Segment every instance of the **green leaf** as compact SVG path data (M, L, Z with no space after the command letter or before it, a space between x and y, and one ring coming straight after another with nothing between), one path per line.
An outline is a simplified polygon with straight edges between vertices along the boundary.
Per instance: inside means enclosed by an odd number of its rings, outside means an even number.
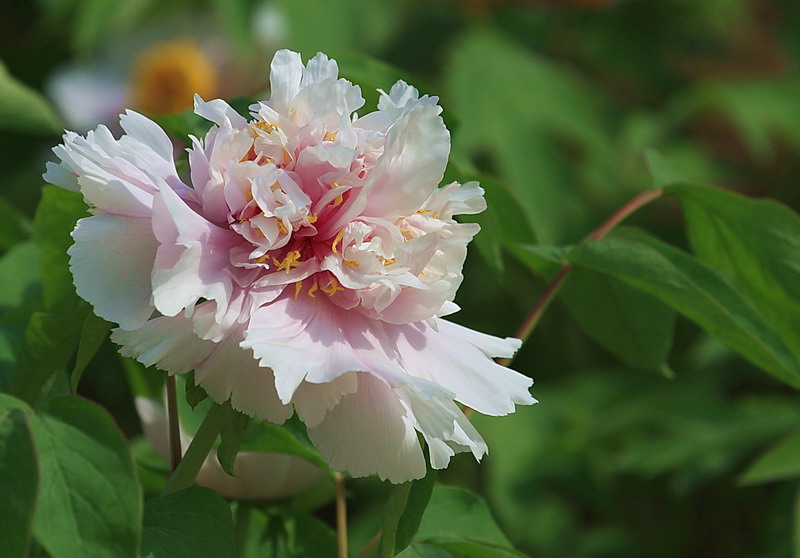
M37 497L39 477L37 459L31 432L24 411L19 408L10 408L5 410L0 409L0 503L0 555L9 558L25 558L31 537L31 531Z
M231 476L235 476L234 471L234 463L240 447L245 438L247 431L252 419L248 416L240 412L234 410L228 418L220 433L220 444L217 450L217 457L220 464L224 471Z
M75 364L70 376L70 385L73 392L77 391L77 387L81 377L86 367L96 354L102 344L108 337L112 324L96 316L92 313L89 313L84 322L81 332Z
M186 489L150 500L145 505L141 557L146 558L227 558L233 556L234 542L234 528L230 508L225 500L209 488L191 487Z
M771 448L762 455L745 471L740 479L741 484L749 485L800 477L800 432L796 432Z
M800 488L795 497L793 515L793 545L795 558L800 557Z
M139 545L141 518L141 490L137 481L130 453L119 431L107 413L96 405L76 396L65 396L53 400L45 407L38 423L32 421L36 448L40 458L41 486L46 488L40 492L33 528L35 536L53 558L129 558L135 555Z
M25 216L3 197L0 197L0 250L4 251L26 239L30 236L31 224Z
M398 525L400 519L405 509L413 482L408 482L391 486L387 503L385 507L380 540L378 547L377 554L378 558L392 558L396 553L396 540Z
M5 65L0 60L0 129L31 133L52 135L57 134L63 129L62 125L48 101L38 92L19 81L9 74Z
M4 285L0 292L0 311L5 310L19 306L25 300L38 294L40 289L38 264L41 250L31 242L26 242L15 245L0 260L0 285Z
M775 201L750 199L721 189L699 185L677 184L667 190L679 196L684 207L690 244L697 256L709 265L729 276L775 328L790 348L800 358L800 216L789 208Z
M189 135L193 135L196 137L203 137L213 124L204 118L194 113L193 109L176 114L158 115L152 116L152 120L165 130L171 136L183 140L187 140Z
M510 548L511 544L497 525L484 500L477 495L462 488L437 486L434 490L418 531L414 540L425 542L458 541L464 539L479 541Z
M673 375L666 361L671 348L676 315L674 311L656 298L609 275L584 268L576 267L571 270L558 295L565 303L583 331L621 361L635 369L661 373L669 377ZM554 279L565 260L567 249L542 246L520 246L513 252L521 262L549 281Z
M439 486L435 488L415 538L415 542L397 556L433 558L452 556L464 558L500 558L519 557L524 555L514 550L506 537L497 525L486 504L478 495L459 488Z
M81 303L74 289L67 250L74 242L70 235L78 219L88 216L85 204L80 194L54 186L45 186L42 191L42 198L36 211L33 227L33 240L41 248L40 268L44 295L45 309L54 312L71 311Z
M122 366L124 371L131 391L134 396L148 397L157 401L163 401L164 388L165 382L164 373L154 368L148 368L132 358L120 357Z
M264 421L252 421L243 441L239 448L240 451L258 451L270 453L278 453L298 456L320 467L325 470L329 470L328 466L311 445L303 441L289 429L289 420L286 425L280 426Z
M575 265L613 276L629 285L652 295L699 325L730 348L761 368L793 386L800 387L800 364L774 329L756 309L725 278L684 252L648 236L617 233L612 237L579 246L568 254L569 261Z
M413 544L397 555L397 558L451 558L453 555L445 550L429 544Z
M195 383L194 374L193 372L184 375L185 381L185 395L186 401L191 408L193 409L208 397L208 395L205 389Z
M410 483L411 487L405 503L405 507L396 524L396 535L394 547L394 553L399 552L406 548L412 541L419 529L423 516L432 496L438 472L429 466L425 477Z
M534 225L537 238L545 243L557 243L568 236L568 231L584 221L586 204L580 202L573 171L574 161L559 144L558 139L563 139L588 156L606 161L613 156L609 148L612 143L605 132L600 97L566 69L510 40L496 31L475 27L456 44L448 61L445 79L449 108L460 124L453 134L453 152L460 157L467 156L485 160L491 171L506 180L522 202L519 207Z
M66 365L76 349L80 339L82 324L81 315L57 315L39 312L35 312L30 319L18 357L12 380L12 393L18 397L35 406L43 402L48 396L69 391L66 381ZM88 308L83 311L84 316L88 314Z

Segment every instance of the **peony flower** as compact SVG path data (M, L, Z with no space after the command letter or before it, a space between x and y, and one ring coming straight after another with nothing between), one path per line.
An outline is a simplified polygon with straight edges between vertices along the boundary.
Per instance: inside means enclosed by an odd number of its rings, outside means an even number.
M374 474L396 483L424 476L425 462L418 433L425 439L433 468L443 469L456 452L471 451L479 460L488 449L455 401L488 415L506 415L518 404L532 404L529 378L495 363L491 357L510 357L522 342L485 335L440 318L459 309L452 301L460 283L467 244L480 227L456 222L453 215L479 213L486 206L478 183L439 185L449 156L450 140L436 97L422 96L402 80L381 96L377 110L361 117L354 113L364 104L359 88L339 77L336 62L319 53L304 66L298 53L279 51L271 64L271 100L252 105L249 121L223 101L195 99L195 112L214 124L204 138L190 138L191 188L176 173L170 139L156 124L131 110L121 116L122 137L116 140L103 125L83 137L69 131L54 152L62 162L48 164L45 180L82 193L94 215L79 221L73 233L70 264L78 294L91 303L99 316L120 325L111 335L123 354L176 375L194 370L196 380L218 403L230 399L233 406L246 414L280 424L296 412L308 428L309 437L331 466L359 477Z
M216 490L221 495L228 498L274 501L300 495L319 485L328 475L320 468L299 457L288 455L255 451L240 451L234 462L233 469L236 476L230 476L223 469L216 457L216 451L212 450L204 462L196 478L196 484ZM169 435L169 427L166 409L158 400L136 396L134 402L145 436L157 452L167 463L170 458ZM181 446L186 449L193 438L181 428Z

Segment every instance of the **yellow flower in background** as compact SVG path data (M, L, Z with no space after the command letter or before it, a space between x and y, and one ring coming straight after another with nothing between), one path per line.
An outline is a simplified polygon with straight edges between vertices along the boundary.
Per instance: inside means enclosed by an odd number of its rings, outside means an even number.
M130 84L131 104L142 111L154 115L177 113L193 107L193 94L198 92L203 96L215 96L218 91L218 78L217 71L209 57L195 40L187 37L182 37L174 40L158 43L143 51L137 56L131 73Z

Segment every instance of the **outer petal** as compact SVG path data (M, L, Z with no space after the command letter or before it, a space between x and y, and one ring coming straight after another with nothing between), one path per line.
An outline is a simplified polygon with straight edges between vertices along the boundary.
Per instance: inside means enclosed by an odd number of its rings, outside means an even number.
M425 461L412 422L405 416L406 410L394 392L387 384L371 375L362 373L358 375L358 389L354 394L345 395L339 403L318 426L309 429L309 437L332 468L347 471L356 478L376 473L383 479L387 479L396 484L423 477L425 473Z
M172 374L183 374L195 369L207 359L215 349L215 343L201 339L193 333L191 319L180 315L173 317L161 317L150 320L137 329L128 331L120 328L112 330L111 340L123 346L120 351L123 356L132 357L147 366L155 366Z
M411 375L432 381L455 393L455 399L484 414L496 416L514 412L514 404L532 404L536 402L527 391L533 382L530 378L495 363L490 357L511 356L522 343L516 339L502 339L479 333L445 320L438 320L438 333L424 322L399 326L394 326L397 346L404 367ZM392 331L391 326L387 326L387 331Z
M72 235L76 243L69 249L70 265L78 294L93 305L96 313L104 319L115 322L125 329L136 329L149 318L153 311L150 275L158 246L148 220L108 215L97 215L79 220Z
M251 351L240 347L241 331L218 343L211 355L196 368L195 380L219 403L223 403L230 397L232 406L241 412L282 425L293 413L292 405L283 405L278 398L275 386L275 378L272 369L259 366Z

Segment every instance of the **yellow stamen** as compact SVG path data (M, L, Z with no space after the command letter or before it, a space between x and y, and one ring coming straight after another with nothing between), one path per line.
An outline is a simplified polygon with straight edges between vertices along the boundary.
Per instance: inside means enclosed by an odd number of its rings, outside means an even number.
M277 267L277 272L284 269L288 272L294 267L298 267L302 264L297 262L301 256L300 252L297 249L286 254L285 258L281 261L279 261L273 257L273 262Z
M318 286L316 281L315 279L312 285L307 292L307 295L312 298L316 298L315 297L314 293L318 290Z
M262 263L266 262L269 258L269 254L265 254L255 259L255 263Z
M302 291L303 283L302 281L297 281L299 282L295 282L295 289L294 298L295 302L297 300L300 293Z
M415 212L418 214L422 215L431 212L431 210L427 209L421 209Z
M310 225L311 224L315 223L318 219L318 217L316 213L307 217L307 221Z
M255 124L254 128L260 129L270 135L274 130L280 129L279 125L275 123L269 123L265 121L261 120Z
M332 251L334 254L338 254L337 247L338 243L342 240L344 233L343 229L339 231L339 232L336 236L332 244Z
M332 206L336 206L340 205L343 201L343 195L338 195L333 202ZM341 187L341 185L336 182L335 182L331 184L331 188L333 189Z
M277 220L278 227L281 233L286 234L288 234L288 231L286 227L281 219Z
M356 268L360 266L359 262L343 259L343 262L348 266L352 268Z
M438 219L439 217L439 212L437 211L432 214L432 218L434 219Z
M337 292L346 290L340 286L338 282L335 278L331 278L331 279L325 288L320 289L331 297Z
M334 135L332 132L328 131L329 132L326 132L323 138L323 141L333 141L335 140L335 136Z
M383 261L382 262L384 266L388 266L393 264L397 261L396 260L395 258L390 258L386 259L384 258L382 259Z

